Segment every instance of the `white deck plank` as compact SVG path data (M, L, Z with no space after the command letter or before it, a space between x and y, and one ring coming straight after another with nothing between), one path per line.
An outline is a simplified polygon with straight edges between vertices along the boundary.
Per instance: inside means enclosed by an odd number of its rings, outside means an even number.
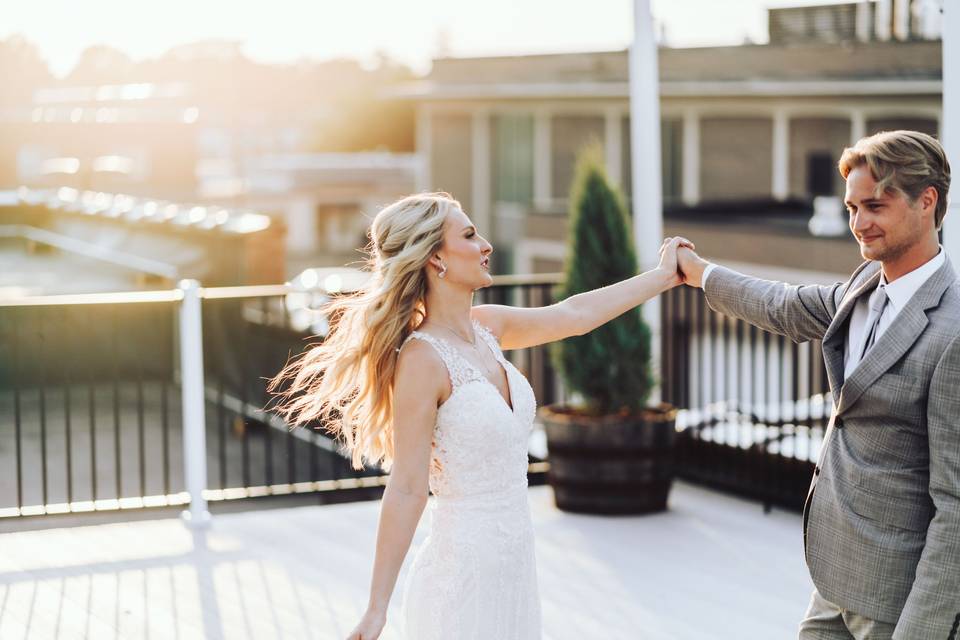
M47 638L251 639L338 640L344 638L360 616L366 602L379 502L266 510L217 515L208 533L195 535L172 519L0 534L0 638ZM545 640L579 640L612 636L653 640L793 638L812 587L803 562L800 516L776 511L764 516L760 505L678 482L667 514L633 518L609 518L564 514L553 508L551 491L543 486L529 490L536 533ZM399 588L384 640L399 639ZM414 543L422 542L426 526L421 526Z

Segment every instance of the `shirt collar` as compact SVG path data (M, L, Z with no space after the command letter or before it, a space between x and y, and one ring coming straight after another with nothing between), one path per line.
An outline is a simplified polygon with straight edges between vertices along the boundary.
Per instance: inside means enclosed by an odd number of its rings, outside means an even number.
M892 283L887 283L882 270L879 286L884 288L890 303L898 314L920 288L945 262L945 254L941 245L937 255L926 263L912 271L900 277Z

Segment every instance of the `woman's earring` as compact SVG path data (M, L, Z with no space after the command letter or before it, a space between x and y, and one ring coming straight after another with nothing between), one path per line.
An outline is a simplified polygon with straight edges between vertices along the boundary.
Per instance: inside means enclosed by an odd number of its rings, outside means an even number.
M447 269L446 265L444 264L442 260L441 259L441 264L442 270L438 273L438 277L442 279L445 277Z

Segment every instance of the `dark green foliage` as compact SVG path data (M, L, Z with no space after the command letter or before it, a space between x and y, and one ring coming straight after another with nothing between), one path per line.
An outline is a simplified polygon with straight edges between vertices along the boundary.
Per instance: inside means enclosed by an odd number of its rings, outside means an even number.
M652 385L650 331L637 307L585 335L570 338L556 345L553 354L555 363L570 390L582 395L588 412L596 414L610 414L643 409L647 403ZM564 284L560 292L560 299L609 285L637 274L637 264L623 198L608 182L597 147L581 151L570 199L570 239Z

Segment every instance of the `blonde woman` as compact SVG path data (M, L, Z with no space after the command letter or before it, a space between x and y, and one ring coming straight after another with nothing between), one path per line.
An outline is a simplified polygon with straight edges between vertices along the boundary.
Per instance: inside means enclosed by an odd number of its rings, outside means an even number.
M458 203L445 193L411 195L381 210L371 226L371 281L359 294L339 301L331 312L340 317L330 337L276 377L273 388L292 377L281 411L295 424L320 420L329 425L350 451L355 465L380 464L392 471L382 502L368 609L347 640L375 640L381 634L398 575L431 490L435 496L430 534L412 561L403 601L407 640L529 640L540 638L540 617L532 531L527 501L527 444L537 404L528 381L503 355L502 350L524 348L583 334L681 282L675 261L681 238L663 243L659 267L624 281L541 308L516 308L494 305L473 306L473 291L490 285L490 243L482 237Z

